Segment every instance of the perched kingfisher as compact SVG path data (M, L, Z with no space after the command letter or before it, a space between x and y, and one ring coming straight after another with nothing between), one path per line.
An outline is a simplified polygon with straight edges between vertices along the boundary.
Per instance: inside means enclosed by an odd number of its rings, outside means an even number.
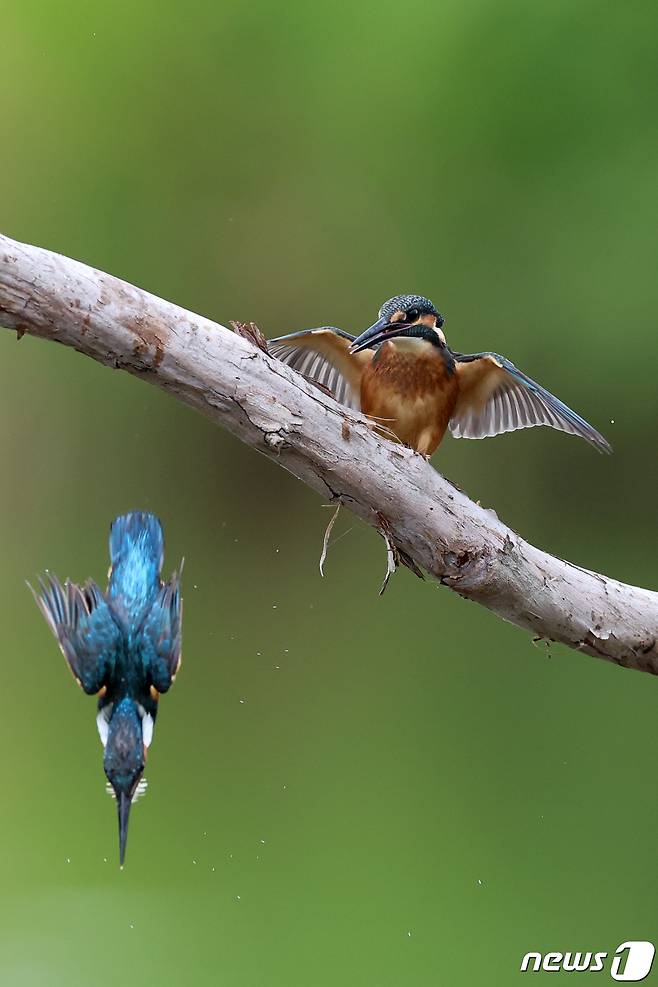
M362 411L374 421L377 431L430 457L440 444L448 428L454 437L477 439L532 426L546 425L584 438L602 453L613 451L605 438L574 411L514 366L509 360L492 352L461 354L449 349L442 328L445 321L430 300L420 295L396 295L381 306L376 323L356 337L335 327L324 327L292 333L269 341L270 353L331 393L338 402Z
M117 802L121 868L124 864L130 807L140 789L148 749L151 743L160 694L170 688L181 662L182 602L180 592L180 568L166 584L160 579L164 552L163 530L158 519L151 513L133 512L116 518L111 526L109 544L111 564L106 594L91 579L81 586L67 580L63 585L50 574L40 580L41 594L34 593L37 604L58 641L72 673L85 693L98 695L97 726L104 749L104 770Z

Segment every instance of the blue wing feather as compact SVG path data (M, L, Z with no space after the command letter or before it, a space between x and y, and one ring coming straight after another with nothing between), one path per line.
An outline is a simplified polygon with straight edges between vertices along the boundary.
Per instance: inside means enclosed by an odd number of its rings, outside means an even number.
M39 580L41 593L33 592L37 603L53 633L56 637L72 672L86 693L91 694L97 693L107 682L120 655L123 647L123 636L99 587L92 580L81 587L67 580L63 586L56 577L48 576Z
M144 621L140 637L141 652L145 671L150 681L159 692L166 692L172 684L179 667L181 659L182 638L181 634L182 622L182 600L180 590L180 570L172 576L170 581L162 585Z

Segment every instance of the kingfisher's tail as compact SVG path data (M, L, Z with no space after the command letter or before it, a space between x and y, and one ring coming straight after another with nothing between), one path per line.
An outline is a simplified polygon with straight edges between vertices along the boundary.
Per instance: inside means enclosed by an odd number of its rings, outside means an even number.
M127 555L136 552L153 562L160 571L163 563L164 551L164 540L162 527L158 518L153 513L138 511L134 511L117 517L112 523L110 532L109 547L111 561L113 565L121 562Z
M116 604L122 603L134 621L138 618L159 588L164 555L164 538L161 523L155 515L147 512L136 511L117 517L111 525L109 544L111 561L109 593Z

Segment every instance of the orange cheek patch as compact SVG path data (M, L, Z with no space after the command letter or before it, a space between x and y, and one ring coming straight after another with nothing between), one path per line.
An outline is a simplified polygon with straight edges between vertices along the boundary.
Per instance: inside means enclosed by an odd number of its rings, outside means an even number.
M150 687L150 694L152 699L156 702L158 702L160 694L159 693L152 684Z

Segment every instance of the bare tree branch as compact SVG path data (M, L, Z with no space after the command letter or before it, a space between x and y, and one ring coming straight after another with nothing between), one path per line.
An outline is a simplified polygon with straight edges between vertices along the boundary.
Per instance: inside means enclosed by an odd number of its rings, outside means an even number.
M272 459L329 499L343 504L385 536L390 551L407 564L420 566L438 581L543 639L553 640L626 667L658 673L658 594L621 583L560 560L530 545L488 511L476 505L414 452L377 437L360 414L345 409L258 347L253 334L247 338L104 273L54 253L0 236L0 324L11 329L63 343L110 367L120 368L158 385Z

